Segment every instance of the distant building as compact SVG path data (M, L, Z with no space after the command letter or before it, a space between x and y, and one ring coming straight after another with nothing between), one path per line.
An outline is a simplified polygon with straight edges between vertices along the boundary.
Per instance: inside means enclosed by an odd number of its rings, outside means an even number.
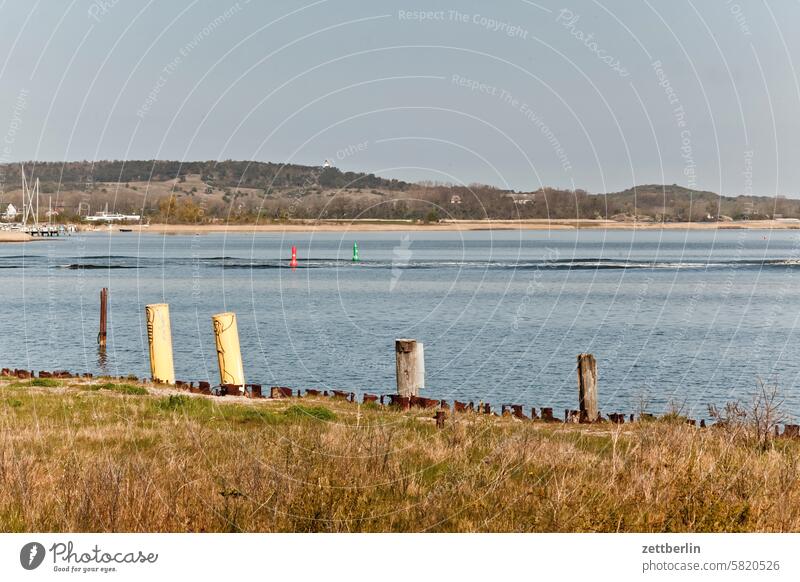
M506 197L511 199L516 205L525 205L530 204L535 202L535 194L521 194L511 193L506 195Z
M453 194L450 199L450 204L460 204L462 203L462 199L460 195L458 194Z
M8 204L7 208L5 212L2 217L5 220L11 221L15 219L19 213L16 208L13 204Z
M323 168L329 168L333 167L333 165L330 161L326 159L323 163Z

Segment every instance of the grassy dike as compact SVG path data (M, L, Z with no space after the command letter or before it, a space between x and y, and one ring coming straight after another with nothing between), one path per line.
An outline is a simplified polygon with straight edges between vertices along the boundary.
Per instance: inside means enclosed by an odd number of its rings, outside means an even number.
M782 438L763 451L744 434L723 429L698 429L674 420L591 426L550 424L464 413L448 418L445 429L437 430L430 411L400 412L324 399L252 400L189 395L160 387L100 380L0 379L0 531L129 531L134 532L355 531L648 531L800 531L800 441Z

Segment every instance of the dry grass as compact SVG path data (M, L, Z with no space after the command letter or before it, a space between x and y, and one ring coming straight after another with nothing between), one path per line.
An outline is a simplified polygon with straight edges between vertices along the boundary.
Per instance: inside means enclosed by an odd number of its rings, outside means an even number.
M179 395L149 386L145 395L135 386L15 382L0 382L0 531L573 531L800 531L800 443L783 439L767 450L734 432L721 429L699 430L679 422L663 421L589 427L544 424L463 414L448 420L445 430L436 430L430 413L399 413L326 400L243 402Z

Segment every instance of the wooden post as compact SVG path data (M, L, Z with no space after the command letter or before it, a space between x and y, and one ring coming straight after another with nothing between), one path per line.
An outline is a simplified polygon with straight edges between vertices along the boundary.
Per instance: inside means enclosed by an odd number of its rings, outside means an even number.
M597 373L596 360L592 354L579 354L577 357L577 365L579 396L580 420L584 422L595 422L598 417L597 388Z
M424 386L424 357L422 344L412 339L396 339L396 363L397 393L401 396L409 397L412 396L418 396L420 388Z
M108 288L102 288L100 294L100 328L98 336L98 343L102 349L106 347L107 333L107 316L108 294Z
M148 304L145 308L151 369L151 377L154 382L160 382L168 384L175 384L175 380L169 309L168 304Z
M220 375L220 384L227 384L237 386L240 392L244 392L245 381L239 339L236 314L229 312L212 315Z

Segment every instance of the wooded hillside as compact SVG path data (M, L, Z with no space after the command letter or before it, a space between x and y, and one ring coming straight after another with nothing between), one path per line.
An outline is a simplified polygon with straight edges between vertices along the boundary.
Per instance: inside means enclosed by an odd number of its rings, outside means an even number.
M454 219L603 219L667 222L800 218L800 200L749 196L720 196L714 192L692 190L676 185L644 185L613 193L594 193L546 188L528 192L509 191L478 184L463 186L423 183L414 184L364 173L342 172L338 168L241 161L209 162L148 161L50 162L25 163L26 175L40 179L43 207L50 205L59 211L58 221L70 221L105 208L126 213L137 213L154 222L247 222L295 219L406 219L430 221ZM0 165L0 206L9 203L21 206L21 180L19 164Z

